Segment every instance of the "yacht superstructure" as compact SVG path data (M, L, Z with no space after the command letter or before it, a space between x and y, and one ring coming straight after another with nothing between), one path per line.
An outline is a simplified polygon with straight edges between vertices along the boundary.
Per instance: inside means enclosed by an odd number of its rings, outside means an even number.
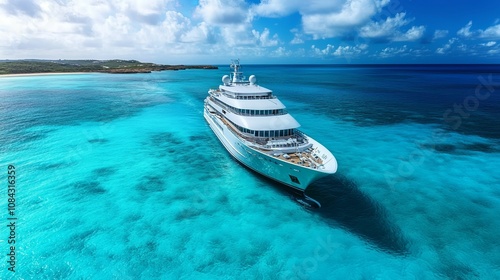
M233 60L231 66L233 73L222 76L222 84L216 89L210 89L204 103L204 116L211 128L224 146L233 157L249 168L261 174L297 190L303 193L310 183L320 178L336 172L337 168L337 161L331 152L317 141L298 130L300 124L289 114L281 101L268 89L257 84L257 78L252 74L247 80L242 74L239 60Z

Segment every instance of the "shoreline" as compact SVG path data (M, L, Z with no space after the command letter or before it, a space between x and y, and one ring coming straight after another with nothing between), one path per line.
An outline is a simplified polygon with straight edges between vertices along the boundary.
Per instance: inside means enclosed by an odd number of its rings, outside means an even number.
M0 78L14 77L18 77L37 76L56 75L72 75L85 74L98 73L96 72L41 72L39 73L28 73L8 74L0 74Z

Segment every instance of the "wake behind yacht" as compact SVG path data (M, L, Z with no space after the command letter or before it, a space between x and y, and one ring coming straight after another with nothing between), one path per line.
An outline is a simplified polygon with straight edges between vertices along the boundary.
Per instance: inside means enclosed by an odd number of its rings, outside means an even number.
M268 89L257 84L257 78L252 74L247 80L242 74L239 60L233 60L231 64L232 74L222 76L222 84L216 89L210 89L204 103L204 116L210 127L229 153L237 160L254 171L299 191L305 199L313 200L303 194L307 187L314 181L337 171L337 161L331 152L321 144L298 129L300 125L287 111L282 102Z

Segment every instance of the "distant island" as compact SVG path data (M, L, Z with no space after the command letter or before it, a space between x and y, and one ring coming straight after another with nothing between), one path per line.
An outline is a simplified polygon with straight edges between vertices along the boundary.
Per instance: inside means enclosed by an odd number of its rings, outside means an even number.
M218 66L204 65L166 65L142 62L135 60L121 60L116 59L112 60L0 60L0 75L11 74L55 73L86 72L117 73L150 73L153 71L176 70L195 69L218 69Z

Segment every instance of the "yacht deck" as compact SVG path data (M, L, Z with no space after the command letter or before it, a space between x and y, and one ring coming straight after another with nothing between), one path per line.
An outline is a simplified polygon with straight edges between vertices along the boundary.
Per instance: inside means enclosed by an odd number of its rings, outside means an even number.
M259 152L267 154L276 158L293 164L307 167L315 169L320 168L323 164L323 160L318 156L314 153L315 149L311 146L303 150L290 153L281 152L277 149L269 149L264 147L267 142L266 140L258 140L244 135L235 127L223 117L218 114L214 112L214 114L229 128L237 135L242 138L255 145L249 146L248 147Z

